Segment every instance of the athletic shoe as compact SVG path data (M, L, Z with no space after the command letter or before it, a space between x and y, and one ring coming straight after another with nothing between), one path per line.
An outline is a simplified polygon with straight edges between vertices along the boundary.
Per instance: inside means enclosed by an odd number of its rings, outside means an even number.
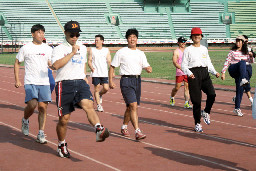
M102 96L100 96L100 104L102 104L103 100L102 101Z
M103 127L103 125L99 126L101 125L97 126L96 131L96 142L100 142L104 141L108 136L109 138L109 133L108 129Z
M138 140L146 138L146 135L141 132L137 132L135 135L136 140Z
M193 131L198 132L203 132L203 130L201 124L197 123L195 126L195 130Z
M236 103L235 102L236 97L235 95L232 99L232 102Z
M121 129L121 132L122 136L129 137L130 135L128 131L128 129Z
M201 112L201 116L203 117L204 121L207 125L210 125L210 115L203 110Z
M57 151L58 155L63 158L70 158L70 153L68 151L67 147L67 143L66 143L59 145Z
M24 122L24 118L22 118L22 126L21 130L22 128L22 133L27 136L29 135L29 120L28 123L26 123Z
M174 98L170 98L170 105L173 106L175 105L175 101Z
M184 108L188 109L192 109L192 107L188 102L184 104Z
M236 115L242 117L243 115L243 114L240 109L234 109L233 112L236 114L238 114Z
M248 80L244 78L244 79L241 80L240 85L241 86L242 86L249 83L249 81Z
M44 133L40 134L39 135L38 133L36 142L40 143L41 144L46 144L47 142L46 137Z
M103 107L99 104L98 106L97 104L97 109L99 112L103 112L104 111Z

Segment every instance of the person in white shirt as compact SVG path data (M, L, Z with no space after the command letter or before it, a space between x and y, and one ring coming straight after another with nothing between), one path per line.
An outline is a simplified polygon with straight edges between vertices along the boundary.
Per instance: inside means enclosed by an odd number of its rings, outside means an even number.
M152 67L150 66L144 53L137 48L138 32L136 29L128 29L126 33L126 38L128 42L128 46L118 50L114 57L109 70L109 85L111 89L115 88L115 85L113 81L113 75L115 67L120 67L119 72L121 76L120 85L122 95L126 104L126 109L124 115L124 119L122 127L121 132L123 136L130 136L129 132L127 127L129 122L131 121L133 126L135 130L135 136L136 140L138 140L146 138L146 135L142 133L139 127L138 120L138 113L137 115L138 107L139 103L140 105L141 87L141 78L140 76L143 68L149 73L153 72L152 71Z
M88 65L91 70L92 84L93 82L94 88L94 95L97 106L97 110L102 113L104 110L101 104L102 104L102 96L107 93L108 89L109 89L108 78L108 66L110 66L111 62L111 57L110 52L108 48L103 47L104 39L105 38L101 35L96 35L95 38L95 43L96 47L95 48L93 47L89 49L88 54ZM100 89L100 88L102 84L102 89Z
M44 131L45 127L48 102L51 102L51 95L49 79L48 74L48 66L50 63L52 53L52 49L47 44L42 43L44 38L45 33L45 29L42 24L32 25L31 32L33 39L33 41L23 46L19 51L16 57L14 66L15 80L15 87L18 88L22 85L19 78L19 72L20 64L24 61L25 70L24 85L26 97L25 98L25 102L27 105L24 110L24 116L22 119L22 131L27 137L29 134L29 120L30 116L34 113L35 108L38 106L39 115L38 113L39 131L36 141L42 144L47 143L47 141L45 138Z
M58 46L54 48L52 58L52 69L57 69L56 80L56 88L55 86L56 97L59 119L56 129L59 143L57 151L60 157L69 158L71 154L68 152L67 145L65 138L67 131L67 125L70 118L71 112L75 111L75 107L81 108L86 112L88 120L95 128L96 132L96 141L99 142L104 141L109 135L108 129L103 127L100 123L99 118L93 107L93 97L90 90L86 76L86 67L85 63L87 62L87 50L85 46L77 42L81 32L79 23L76 21L69 21L64 25L65 33L65 39L63 43Z
M185 49L183 55L181 67L182 71L188 76L189 90L191 101L193 105L193 113L195 124L195 132L203 132L201 124L201 116L203 116L205 124L210 124L210 112L216 96L214 88L208 72L212 73L214 75L218 78L219 74L215 69L211 62L208 52L207 47L200 45L200 40L203 38L202 31L199 27L194 27L191 31L191 37L193 44ZM207 97L205 109L201 111L201 104L202 92L206 93Z

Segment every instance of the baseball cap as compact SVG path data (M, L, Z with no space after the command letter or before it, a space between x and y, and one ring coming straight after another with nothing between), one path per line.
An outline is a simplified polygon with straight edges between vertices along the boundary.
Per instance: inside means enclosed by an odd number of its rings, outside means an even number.
M244 36L240 35L235 38L241 40L245 42L245 40L246 40Z
M64 30L70 32L74 33L75 32L82 32L80 29L80 24L76 21L72 21L72 20L68 22L67 22L64 27Z
M183 37L179 37L178 39L178 43L179 42L183 43L187 41L187 39Z
M202 30L198 27L194 27L193 29L192 27L191 34L191 35L196 34L202 34Z

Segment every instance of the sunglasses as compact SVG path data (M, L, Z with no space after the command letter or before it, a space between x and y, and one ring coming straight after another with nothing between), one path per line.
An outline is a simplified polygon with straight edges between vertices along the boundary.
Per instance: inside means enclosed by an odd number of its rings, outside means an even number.
M77 39L80 35L78 32L77 34L71 33L70 36L70 38L77 37Z
M179 41L179 43L186 43L186 41Z

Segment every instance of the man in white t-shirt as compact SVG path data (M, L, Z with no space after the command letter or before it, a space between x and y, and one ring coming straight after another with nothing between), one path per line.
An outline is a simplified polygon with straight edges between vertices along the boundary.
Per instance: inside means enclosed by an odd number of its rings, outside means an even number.
M56 95L56 99L58 111L59 119L56 129L59 143L57 151L60 157L69 158L71 154L68 152L67 145L65 139L67 131L67 125L70 118L71 112L75 111L75 107L82 108L86 112L89 122L95 127L96 133L96 141L99 142L104 141L109 135L108 129L103 127L100 123L99 118L93 107L93 97L90 90L86 76L86 65L87 60L86 56L87 54L87 50L85 46L77 42L81 32L79 23L75 21L69 21L64 25L65 33L65 39L63 43L58 46L54 48L52 58L52 69L57 69L56 79L55 77L56 85L55 89Z
M126 104L126 111L125 111L123 124L121 130L122 136L130 136L127 127L130 120L135 130L135 136L136 140L138 140L146 138L146 135L142 133L139 127L138 122L138 116L137 112L139 103L140 105L141 87L141 79L140 77L142 69L146 69L146 72L151 73L152 69L148 62L144 52L140 51L137 47L138 31L135 29L129 29L126 33L126 38L128 42L128 46L118 50L114 57L109 70L109 85L111 89L115 88L115 85L113 81L113 75L115 67L120 67L119 71L121 76L120 85L122 95Z
M26 97L25 98L25 102L27 105L24 110L24 116L22 119L22 132L27 136L29 133L29 118L33 113L38 104L39 115L38 113L39 131L36 141L42 144L47 143L47 141L45 138L44 132L48 102L51 102L51 95L49 79L48 74L48 66L50 63L52 53L52 49L47 44L42 43L45 35L45 30L44 26L38 24L32 26L31 31L32 36L34 40L25 45L20 49L18 55L17 53L16 60L14 65L15 81L15 87L18 88L22 85L19 78L19 72L20 64L24 61L25 70L24 85Z
M95 38L95 43L96 47L95 48L93 47L89 49L88 54L88 65L91 70L92 84L93 82L94 88L94 95L97 106L97 110L102 113L104 110L101 104L102 104L102 96L107 92L109 88L108 79L108 66L110 66L111 62L111 56L108 48L103 47L104 37L101 35L96 35ZM102 84L103 88L101 90L100 88Z

